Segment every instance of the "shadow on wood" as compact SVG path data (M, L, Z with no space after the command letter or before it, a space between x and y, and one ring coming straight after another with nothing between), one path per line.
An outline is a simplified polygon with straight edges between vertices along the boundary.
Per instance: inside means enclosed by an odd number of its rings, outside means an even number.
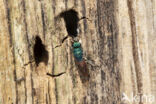
M41 43L43 42L42 41L39 36L36 36L35 40L34 51L33 49L34 53L34 57L36 65L37 65L37 67L40 62L44 62L45 64L46 65L47 65L49 57L48 51L45 49L45 45Z
M79 19L78 17L78 13L73 9L68 9L70 10L65 11L61 13L60 14L60 18L61 16L64 20L66 25L66 29L68 33L68 35L72 37L76 37L78 33L77 31Z

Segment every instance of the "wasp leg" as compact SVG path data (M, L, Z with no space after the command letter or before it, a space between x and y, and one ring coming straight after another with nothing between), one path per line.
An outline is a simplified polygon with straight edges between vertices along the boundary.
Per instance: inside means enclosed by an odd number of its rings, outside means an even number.
M19 79L14 80L19 84L22 84L20 83L26 79L23 77Z
M84 56L84 61L85 59L86 63L94 67L98 67L100 66L96 65L94 60L90 60L85 57Z
M62 39L62 45L64 42L68 37L68 35Z

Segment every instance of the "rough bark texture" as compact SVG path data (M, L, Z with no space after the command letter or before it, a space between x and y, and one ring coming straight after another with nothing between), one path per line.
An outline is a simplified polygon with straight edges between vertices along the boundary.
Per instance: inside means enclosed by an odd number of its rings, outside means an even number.
M130 97L133 94L142 97L144 94L156 96L156 26L156 0L0 0L0 81L0 104L152 104L156 104L156 99L152 102L144 100L140 101L122 101L123 93ZM71 43L70 38L65 41L62 46L54 49L54 47L60 44L62 39L67 35L66 27L63 19L58 17L60 13L74 7L80 17L86 16L90 20L84 19L79 22L79 27L80 31L79 35L82 41L82 45L84 52L84 56L93 61L97 66L88 65L90 77L89 81L84 80L85 76L81 76L77 66L76 67L71 49ZM46 73L58 74L66 71L66 73L54 78L46 75ZM37 35L39 38L39 42L34 40ZM38 54L38 50L42 50L42 52Z

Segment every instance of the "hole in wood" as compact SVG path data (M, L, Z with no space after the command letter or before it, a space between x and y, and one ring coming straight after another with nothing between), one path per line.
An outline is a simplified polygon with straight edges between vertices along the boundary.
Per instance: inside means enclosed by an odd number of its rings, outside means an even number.
M64 20L66 25L66 29L68 33L68 35L72 37L76 37L78 33L77 28L78 30L78 23L79 21L78 14L74 9L70 9L66 11L65 11L61 13L60 14L60 18L61 16Z
M37 67L40 62L44 62L45 64L46 65L47 65L49 57L48 51L46 49L44 44L42 44L42 41L40 37L38 36L36 36L35 40L34 51L33 49L34 53L34 57L36 65L37 65Z

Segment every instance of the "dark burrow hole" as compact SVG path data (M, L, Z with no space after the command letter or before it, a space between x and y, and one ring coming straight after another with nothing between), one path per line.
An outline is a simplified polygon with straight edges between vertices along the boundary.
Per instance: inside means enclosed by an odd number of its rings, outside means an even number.
M41 62L43 62L47 65L49 57L48 51L45 49L45 45L41 43L43 42L42 41L40 37L38 36L36 36L35 39L35 43L33 53L34 51L34 57L36 65L39 66L37 65Z
M74 9L70 9L66 11L65 11L61 13L60 12L60 17L62 17L63 18L65 22L66 28L67 31L69 36L74 37L76 37L78 33L77 29L78 27L79 18L78 15L78 11L77 13Z

